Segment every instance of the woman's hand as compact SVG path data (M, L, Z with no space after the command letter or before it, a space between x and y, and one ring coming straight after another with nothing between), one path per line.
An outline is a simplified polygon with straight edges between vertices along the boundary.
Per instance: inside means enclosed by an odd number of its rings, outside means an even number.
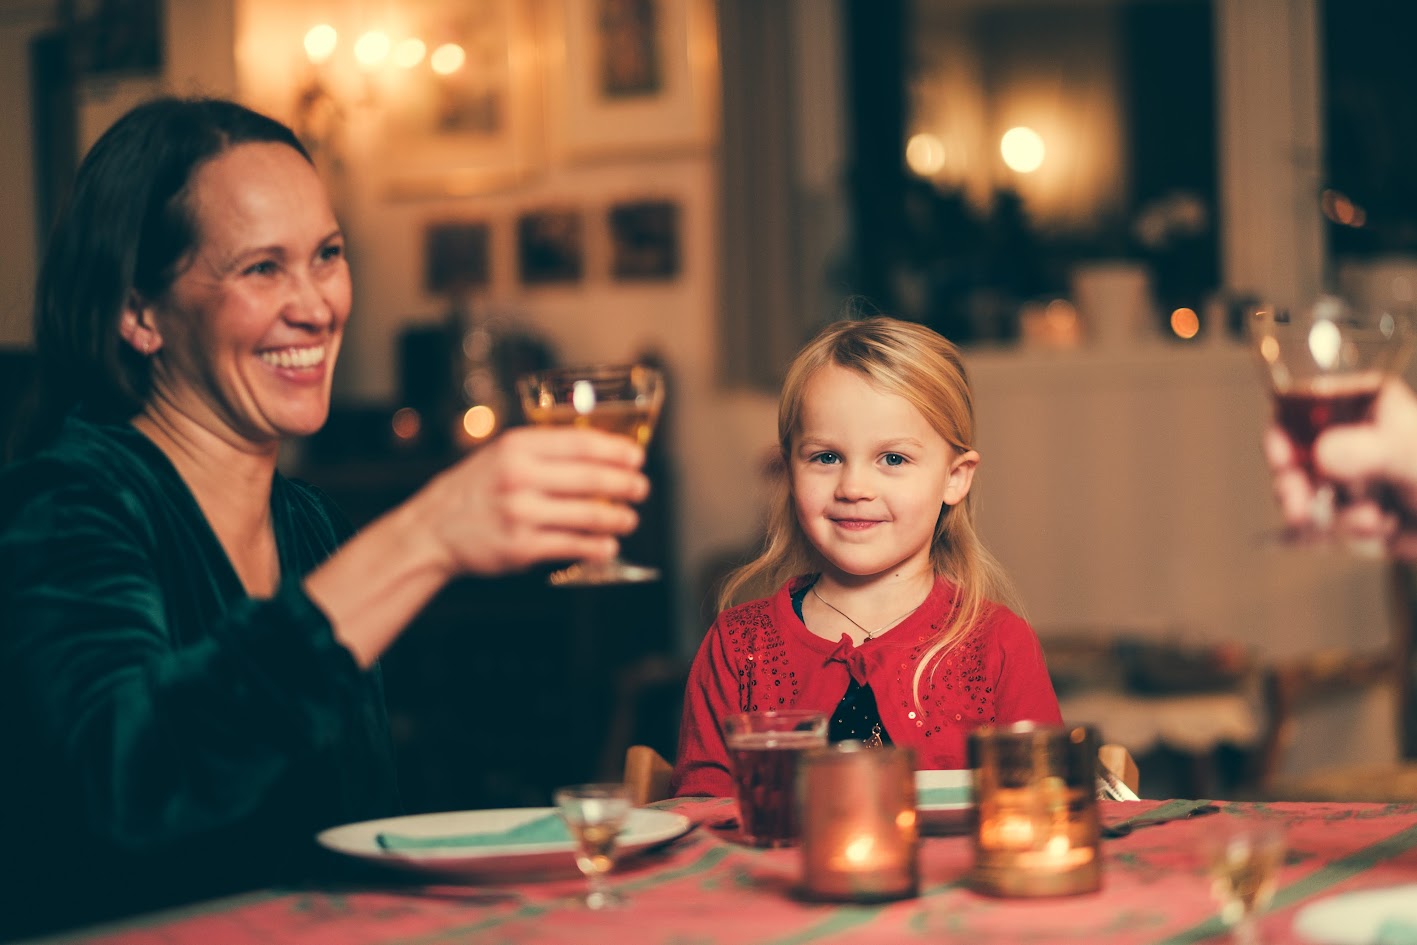
M1345 500L1340 502L1332 525L1336 535L1354 541L1381 541L1394 556L1417 561L1417 397L1401 380L1391 379L1381 388L1370 422L1332 426L1317 438L1313 452L1315 468L1319 479L1334 483ZM1310 510L1316 487L1300 464L1292 442L1276 424L1265 431L1264 452L1270 468L1274 490L1286 525L1294 527L1310 526Z
M495 575L549 561L608 560L618 552L618 537L633 531L639 519L630 504L644 500L650 485L640 469L644 461L644 450L626 438L591 430L528 427L511 429L432 481L417 498L446 556L450 572Z
M378 658L420 610L450 580L464 574L488 576L516 571L541 562L610 558L618 551L618 537L634 530L638 519L630 504L645 499L650 484L641 471L645 452L629 439L596 431L567 428L519 428L510 430L438 476L406 502L363 529L303 583L310 598L327 614L337 637L365 668Z

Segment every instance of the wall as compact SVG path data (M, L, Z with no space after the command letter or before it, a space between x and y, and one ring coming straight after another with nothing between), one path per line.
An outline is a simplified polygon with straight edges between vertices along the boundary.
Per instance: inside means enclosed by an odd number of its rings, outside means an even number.
M54 0L5 0L0 3L0 118L10 133L0 137L0 179L10 183L0 189L0 218L7 222L0 230L0 346L27 343L31 335L30 304L36 269L35 213L30 128L29 58L27 45L34 36L52 27L57 19Z
M773 440L775 403L768 395L720 390L715 381L719 225L715 95L717 84L711 5L696 3L683 8L700 17L692 52L699 96L711 119L708 136L696 144L622 149L618 154L586 156L570 148L564 10L559 1L515 0L512 27L522 43L512 61L519 154L525 165L512 177L476 182L473 195L458 195L456 182L412 194L389 185L402 166L432 163L419 140L391 142L381 125L400 88L387 83L375 101L361 104L359 77L342 72L333 58L322 75L332 88L348 88L344 123L336 138L338 158L325 164L350 243L356 303L338 374L337 396L346 402L391 403L398 395L396 355L399 334L406 326L440 320L449 304L422 289L423 228L433 222L484 221L491 225L491 284L474 295L475 309L550 339L563 361L625 360L652 349L666 358L672 378L669 437L673 453L683 587L679 636L687 653L703 633L695 591L702 566L721 548L738 548L754 540L758 508L749 486L757 480L759 456ZM316 22L336 22L346 43L363 26L349 10L318 0L238 0L235 7L238 86L245 101L293 121L296 95L313 73L300 48L304 32ZM668 282L619 283L608 276L610 244L604 213L614 202L640 197L671 199L680 206L681 272ZM585 272L580 282L564 288L529 288L518 278L515 237L518 214L550 206L579 209L586 235Z

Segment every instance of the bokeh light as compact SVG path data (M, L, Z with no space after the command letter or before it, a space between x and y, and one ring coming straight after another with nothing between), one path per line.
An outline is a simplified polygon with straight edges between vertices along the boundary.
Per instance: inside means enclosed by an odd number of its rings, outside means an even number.
M1024 126L1018 126L1007 131L1002 137L1000 146L1001 154L1006 165L1015 172L1024 174L1036 171L1043 163L1046 151L1043 140L1037 132Z
M937 173L943 168L945 161L945 148L939 138L932 134L919 133L910 137L907 143L905 155L907 164L911 171L922 177L929 177Z
M387 34L379 30L370 30L359 37L354 46L354 54L357 62L363 67L370 68L377 66L388 57L391 46L391 42Z
M463 416L463 427L468 436L475 440L485 439L495 431L497 424L496 412L490 406L479 404L468 409Z
M338 37L337 31L329 24L319 24L309 29L305 35L303 43L307 57L312 64L318 65L328 61L333 54L337 45Z
M439 46L430 56L430 66L435 73L445 76L455 73L463 66L466 58L465 52L462 47L454 43L450 43Z
M1184 339L1192 339L1199 333L1200 321L1198 315L1194 309L1187 307L1179 307L1172 312L1170 318L1170 325L1173 332L1177 337Z
M410 69L418 65L424 58L426 54L426 44L416 37L408 37L398 42L393 49L393 62L401 68Z

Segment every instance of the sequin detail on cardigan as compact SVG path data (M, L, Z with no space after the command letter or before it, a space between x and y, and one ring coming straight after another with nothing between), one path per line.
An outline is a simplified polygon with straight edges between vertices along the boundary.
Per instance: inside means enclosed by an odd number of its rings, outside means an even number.
M966 722L972 727L995 722L994 688L985 671L985 652L988 634L977 627L939 658L922 679L921 704L918 710L908 697L916 666L939 632L939 625L934 625L910 649L897 651L899 660L895 668L899 691L907 694L901 703L902 710L927 737L942 730L943 726ZM798 668L790 662L782 632L772 622L770 601L761 599L723 614L728 647L738 665L738 704L741 712L766 711L793 707L800 694Z

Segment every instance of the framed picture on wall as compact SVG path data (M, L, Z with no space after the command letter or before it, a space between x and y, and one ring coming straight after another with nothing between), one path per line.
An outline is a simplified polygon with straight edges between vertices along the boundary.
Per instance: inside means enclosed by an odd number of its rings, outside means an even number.
M424 290L431 295L459 294L473 289L486 288L491 284L491 225L486 222L432 222L424 229Z
M483 0L477 3L447 3L440 0L406 0L398 8L403 22L390 38L397 44L403 37L416 37L424 43L424 57L413 66L384 68L372 83L371 93L382 116L379 145L383 153L380 165L388 169L388 195L395 199L456 197L509 188L524 182L537 165L540 133L540 78L533 57L535 43L528 5L517 0Z
M532 211L522 214L517 221L517 255L520 278L525 285L534 286L577 283L582 277L584 266L584 237L581 213L576 209L554 208Z
M680 207L671 200L655 199L623 202L612 205L608 212L608 219L612 250L611 273L616 280L669 280L679 275L681 254L679 232Z
M574 158L616 157L637 152L651 153L705 147L711 140L716 101L714 77L717 52L712 8L708 0L556 0L554 24L561 34L563 53L551 78L556 94L558 123L567 153Z
M164 61L162 0L67 0L61 5L72 42L73 65L79 74L87 76L105 76L161 73Z

